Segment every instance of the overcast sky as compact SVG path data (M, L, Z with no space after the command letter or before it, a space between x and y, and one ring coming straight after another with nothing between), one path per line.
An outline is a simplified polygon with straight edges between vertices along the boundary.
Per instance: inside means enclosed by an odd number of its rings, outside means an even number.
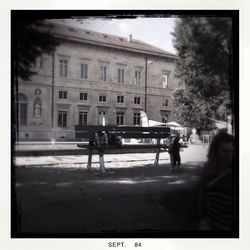
M131 33L133 38L140 40L160 48L172 53L176 54L176 51L173 46L172 41L173 37L171 34L174 30L175 22L176 18L157 18L138 17L133 19L100 19L96 19L92 18L79 20L78 21L71 19L63 20L64 23L71 26L71 25L99 32L115 35L126 37L128 38ZM62 23L62 20L58 21Z

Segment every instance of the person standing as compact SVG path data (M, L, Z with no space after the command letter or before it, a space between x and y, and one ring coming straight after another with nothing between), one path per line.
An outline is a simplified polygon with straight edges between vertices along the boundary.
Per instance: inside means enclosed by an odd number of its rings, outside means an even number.
M173 171L173 153L172 155L173 144L171 136L170 135L167 139L166 143L168 147L168 151L170 159L170 162L171 168Z
M181 164L180 150L181 146L180 142L179 144L180 137L178 136L176 136L173 142L172 149L172 155L173 167L173 171L177 170L176 169L176 166L178 166L178 172Z

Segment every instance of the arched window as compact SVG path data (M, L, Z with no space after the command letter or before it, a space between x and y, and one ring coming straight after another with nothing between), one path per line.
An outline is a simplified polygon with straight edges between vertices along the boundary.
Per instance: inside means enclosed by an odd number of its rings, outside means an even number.
M27 126L27 110L28 106L27 97L23 94L18 94L18 117L19 125L22 126Z

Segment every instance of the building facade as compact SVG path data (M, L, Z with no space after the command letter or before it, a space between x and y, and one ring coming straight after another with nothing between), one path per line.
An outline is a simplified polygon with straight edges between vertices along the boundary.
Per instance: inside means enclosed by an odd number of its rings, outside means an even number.
M141 126L140 111L145 111L149 119L163 122L167 122L171 109L171 100L174 90L178 87L178 82L174 75L176 56L153 46L134 39L130 35L129 39L121 37L58 25L54 25L53 33L59 39L60 44L52 55L44 55L38 58L33 70L37 72L29 81L18 81L18 87L19 125L18 134L19 140L28 140L60 138L73 139L75 125L95 125L99 124L107 125Z

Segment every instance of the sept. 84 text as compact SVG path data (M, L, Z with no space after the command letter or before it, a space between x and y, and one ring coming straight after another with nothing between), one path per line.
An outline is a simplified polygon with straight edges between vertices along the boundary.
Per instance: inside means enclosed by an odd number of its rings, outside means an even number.
M142 243L140 242L136 242L132 243L128 244L129 243L125 244L125 242L108 242L108 247L111 248L122 248L127 247L127 245L131 246L131 244L133 245L132 246L136 248L139 247L139 248L142 247Z

